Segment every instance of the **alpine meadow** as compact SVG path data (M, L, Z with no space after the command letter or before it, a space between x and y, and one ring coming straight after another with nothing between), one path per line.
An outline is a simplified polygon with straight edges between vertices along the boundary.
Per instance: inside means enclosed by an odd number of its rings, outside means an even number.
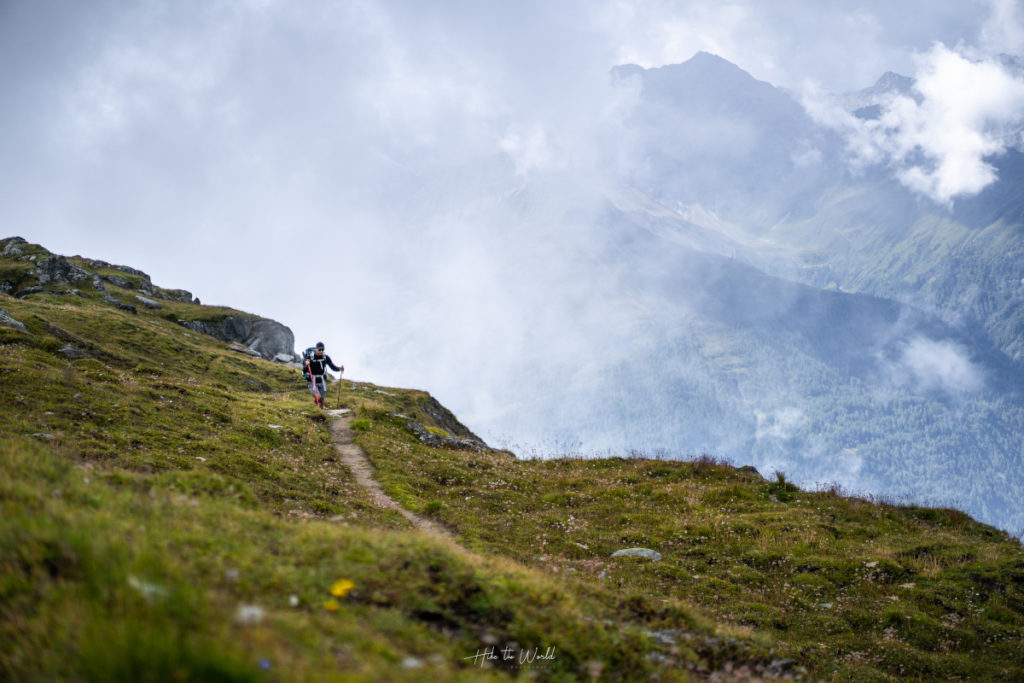
M710 456L687 460L634 457L521 459L486 445L427 393L340 379L328 387L327 413L313 404L289 355L256 352L277 323L231 309L200 305L189 292L156 287L143 271L90 259L58 256L18 238L3 239L0 277L19 297L0 293L0 423L5 437L0 448L0 672L5 680L699 680L887 680L1016 677L1024 650L1024 552L1019 541L954 509L921 507L850 496L839 488L802 491L780 473L765 479L752 466L738 468ZM354 439L371 485L339 454Z
M1024 671L1024 0L788 0L566 0L559 2L364 0L0 0L0 682L303 681L1020 681Z

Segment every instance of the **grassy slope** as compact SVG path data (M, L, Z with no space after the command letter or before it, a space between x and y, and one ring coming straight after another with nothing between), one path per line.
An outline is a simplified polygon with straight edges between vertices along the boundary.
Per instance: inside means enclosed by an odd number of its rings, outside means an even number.
M361 411L370 416L358 438L379 470L385 489L410 508L425 513L454 529L475 552L501 555L561 578L565 585L591 590L611 589L646 606L648 619L659 621L659 604L694 604L713 621L765 637L780 651L806 665L814 676L830 679L881 680L1024 677L1024 551L1018 541L955 510L899 506L843 496L839 491L802 492L783 480L768 483L755 474L706 459L691 463L640 459L516 461L500 456L432 449L410 443L400 423L387 415L400 407L383 405ZM608 557L614 550L634 546L652 547L664 556L658 563L630 562Z
M455 680L515 676L685 679L691 671L763 668L774 659L791 656L817 677L876 679L1019 675L1024 633L1024 558L1019 543L956 512L877 505L828 493L809 494L712 463L605 460L516 461L507 455L427 448L405 429L402 414L443 432L426 411L426 393L343 383L340 399L358 414L353 424L391 496L455 529L468 553L410 530L402 517L374 506L334 458L325 429L294 370L250 358L176 325L163 316L200 317L211 311L187 303L128 314L87 295L34 295L20 301L0 294L0 306L29 327L28 333L0 327L0 680L157 680L172 678L239 680ZM489 644L556 649L556 659L510 671L478 668L465 659ZM655 548L665 556L660 562L610 559L610 551L635 544ZM71 361L59 351L71 334L92 357ZM339 578L352 580L353 590L333 599L329 589Z
M0 326L0 642L0 680L162 680L166 678L244 680L367 680L476 679L514 675L516 667L484 669L465 659L487 645L556 648L556 659L525 666L520 673L556 679L600 672L607 677L645 678L659 672L666 680L687 678L684 667L763 666L772 661L771 646L754 639L714 641L714 628L684 604L639 596L622 597L612 588L563 585L559 577L492 553L467 553L411 530L401 515L376 508L335 459L321 415L314 410L296 370L250 358L162 318L168 311L121 312L94 296L37 294L20 300L0 294L0 307L28 326L28 333ZM368 385L347 385L342 400L362 410L384 397L437 432L444 430L427 414L428 394L408 391L381 394ZM688 630L694 642L673 644L648 632L657 625ZM92 357L73 361L60 352L70 337ZM333 599L329 588L341 578L354 582L352 591Z

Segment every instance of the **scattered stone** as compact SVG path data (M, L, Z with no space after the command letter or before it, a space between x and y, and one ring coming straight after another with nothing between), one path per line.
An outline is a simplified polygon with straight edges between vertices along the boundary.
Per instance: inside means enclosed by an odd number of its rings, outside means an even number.
M88 355L83 351L77 347L69 343L64 345L59 352L70 359L79 359L88 358Z
M243 604L238 607L235 614L235 621L237 624L244 625L258 624L264 619L265 613L264 609L257 605L251 605Z
M47 433L35 432L37 433L33 433L33 436L37 438L51 439L55 438L53 434Z
M7 294L9 295L13 289L13 284L8 281L0 282L0 293Z
M140 302L146 307L150 309L161 309L163 305L160 303L142 296L136 294L136 299Z
M611 556L614 557L641 557L657 561L662 559L662 555L656 551L650 549L637 547L615 551Z
M402 667L406 669L415 669L420 668L423 664L421 659L411 656L410 656L403 659L402 663Z
M23 288L14 295L17 298L22 298L34 294L40 293L44 291L44 288L40 286L31 286Z
M225 577L228 581L235 582L240 578L240 571L235 568L230 568L225 571Z
M294 608L300 606L300 601L297 595L292 594L289 598L289 605Z
M268 428L276 430L282 428L282 425L272 424L267 424Z
M0 324L23 332L27 332L27 329L24 324L14 318L4 310L0 308Z
M133 576L128 576L128 585L149 601L162 597L167 593L166 589L160 586Z
M133 285L129 281L122 277L114 275L103 276L103 279L117 287L125 289L131 289Z
M194 303L192 293L182 289L175 289L173 290L167 290L157 291L155 295L161 298L183 303ZM198 304L198 299L194 302Z
M878 561L870 561L872 562L867 562L865 563L865 567L872 568L877 567L879 563Z
M796 662L791 659L777 659L770 663L768 668L771 673L776 676L784 676L793 672Z
M258 358L263 357L259 353L250 348L241 345L236 343L232 343L228 345L228 349L238 352L243 353L250 356Z
M278 353L271 359L274 361L280 363L285 363L285 364L294 362L294 354L282 353Z
M647 635L653 639L656 642L663 645L674 645L686 634L682 631L677 629L664 629L647 632Z
M574 542L574 545L586 550L589 550L589 547L585 544L577 542Z

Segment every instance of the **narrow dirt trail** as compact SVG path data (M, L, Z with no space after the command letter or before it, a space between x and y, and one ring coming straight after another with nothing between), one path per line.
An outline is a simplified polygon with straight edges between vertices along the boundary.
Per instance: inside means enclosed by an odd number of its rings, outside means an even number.
M451 542L457 545L453 536L443 527L404 508L384 492L379 483L373 476L373 468L364 450L354 442L353 432L350 425L351 415L347 409L328 410L330 435L335 449L342 461L352 472L358 484L369 492L374 503L383 508L396 510L418 529L424 532Z

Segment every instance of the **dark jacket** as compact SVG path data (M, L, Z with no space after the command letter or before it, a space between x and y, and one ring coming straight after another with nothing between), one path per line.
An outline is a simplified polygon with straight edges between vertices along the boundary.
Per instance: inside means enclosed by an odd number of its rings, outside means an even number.
M342 369L335 365L327 354L319 355L306 360L306 365L309 372L312 376L323 376L326 372L325 366L328 366L335 371L339 371Z

